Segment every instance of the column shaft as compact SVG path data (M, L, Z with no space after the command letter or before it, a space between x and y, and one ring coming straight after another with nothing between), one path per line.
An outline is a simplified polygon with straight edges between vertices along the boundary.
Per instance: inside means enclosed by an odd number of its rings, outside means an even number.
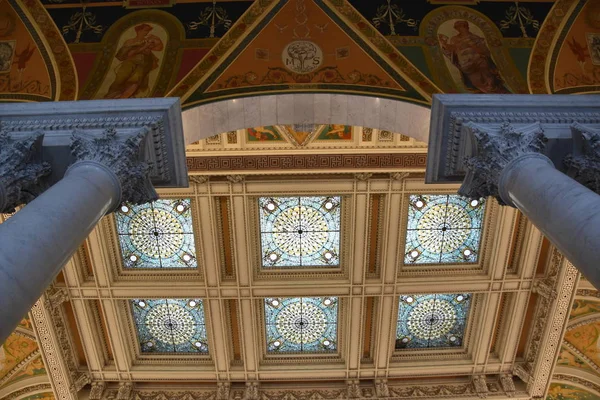
M556 169L548 158L540 154L531 154L514 159L503 171L499 184L499 190L504 201L517 207L567 258L595 287L600 288L600 196Z
M17 324L26 314L101 218L119 204L121 192L119 181L114 173L104 165L93 161L80 161L72 166L62 179L5 222L0 225L0 343L4 342Z

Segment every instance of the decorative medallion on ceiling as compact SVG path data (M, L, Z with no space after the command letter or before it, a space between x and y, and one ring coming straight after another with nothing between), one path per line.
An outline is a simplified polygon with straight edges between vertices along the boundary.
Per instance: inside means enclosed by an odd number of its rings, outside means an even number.
M262 268L296 268L319 267L338 267L340 262L339 258L340 250L340 216L341 198L337 196L330 197L267 197L259 198L262 263Z
M471 301L472 294L427 294L425 295L401 295L399 302L396 342L395 349L414 348L437 348L462 346L465 328Z
M408 220L404 264L477 263L480 244L482 223L485 209L485 203L484 199L472 200L456 195L409 195Z
M197 264L191 214L191 199L175 199L173 200L159 200L141 205L123 205L116 214L117 228L124 268L196 268Z
M267 353L316 353L333 352L337 350L337 331L338 297L326 297L324 298L268 298L264 299Z
M131 304L134 320L142 353L208 353L208 346L203 303L201 299L132 299Z

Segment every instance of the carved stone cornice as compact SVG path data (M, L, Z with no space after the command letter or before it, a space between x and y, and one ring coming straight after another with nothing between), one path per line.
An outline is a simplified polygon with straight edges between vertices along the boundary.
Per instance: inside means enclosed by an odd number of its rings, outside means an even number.
M549 285L543 280L535 280L533 283L532 291L535 293L539 294L541 296L549 298L550 300L554 300L555 299L557 295L556 290Z
M580 183L596 193L600 194L600 130L578 123L574 123L571 127L571 131L573 139L573 153L566 156L563 162L568 169L567 174Z
M41 131L25 136L12 135L4 130L0 132L0 213L12 213L18 205L29 203L45 189L45 185L40 180L51 173L51 168L48 163L42 161L41 152L41 146L44 135Z
M46 391L51 392L53 387L49 384L38 384L38 385L26 387L10 394L2 400L13 400L18 399L30 393L38 393L42 391Z
M500 382L501 386L504 391L509 397L513 397L515 395L516 389L513 378L514 377L510 374L504 374L500 376Z
M475 391L479 397L480 398L487 398L488 392L489 392L485 376L481 375L475 375L472 379L473 385L475 389Z
M118 391L116 395L116 400L128 400L132 397L133 393L134 384L131 382L121 382L119 385Z
M554 248L545 282L557 292L557 297L553 300L549 297L539 297L538 305L536 311L534 324L529 339L529 347L526 354L526 362L522 367L529 376L527 380L527 392L533 397L540 397L544 395L550 383L555 365L556 354L559 350L564 331L567 323L570 308L576 292L576 285L579 272ZM515 374L523 379L519 371L515 370Z
M117 136L117 129L109 128L100 136L89 136L83 131L75 131L72 138L71 151L77 162L86 161L96 162L110 169L119 181L121 191L119 204L125 202L140 204L156 200L158 196L150 180L150 165L144 161L140 156L149 132L147 128L140 128L136 134L129 137L124 141Z
M244 393L243 400L260 400L259 386L259 382L246 382L246 387Z
M524 156L534 153L541 153L545 146L546 137L540 123L537 122L528 126L516 128L512 124L503 123L499 129L467 122L466 127L477 147L476 155L466 158L464 163L467 170L467 175L458 193L471 198L484 198L488 196L494 196L501 205L508 205L508 199L502 196L500 190L502 172L513 162Z
M228 382L218 382L217 385L216 400L229 400L230 394L231 384Z
M46 292L46 300L48 308L52 308L53 309L58 307L62 304L69 299L68 292L67 288L59 288L55 289L51 289Z
M352 399L356 399L361 397L360 381L358 380L350 380L346 382L347 390L347 398Z
M106 387L106 383L102 381L93 381L95 382L91 382L91 386L89 394L89 400L102 400Z
M376 380L375 383L375 389L376 395L380 398L386 398L390 396L390 391L387 382L387 380L381 380Z

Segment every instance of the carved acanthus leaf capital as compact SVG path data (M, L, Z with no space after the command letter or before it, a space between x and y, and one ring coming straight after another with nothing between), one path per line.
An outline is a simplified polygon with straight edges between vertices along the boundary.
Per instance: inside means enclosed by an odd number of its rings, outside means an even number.
M89 400L102 400L103 395L106 388L106 383L102 381L94 381L96 382L92 382L90 391L89 396Z
M361 396L360 383L358 380L350 380L346 382L347 388L347 397L351 399L358 398L362 397Z
M486 380L485 376L481 375L477 375L473 377L473 383L475 391L481 399L482 398L487 398L488 393L488 389Z
M474 199L490 196L494 196L501 205L506 205L505 200L501 198L499 188L501 174L507 165L512 161L524 155L535 153L542 153L545 146L546 138L539 122L526 126L517 128L508 123L502 124L500 128L484 127L474 123L465 124L476 146L475 155L466 159L465 164L467 171L467 175L458 193Z
M513 397L516 391L516 388L514 384L513 376L510 374L504 374L500 376L500 383L504 391L509 397Z
M24 137L16 138L4 131L0 131L0 213L13 213L16 206L30 202L46 188L39 180L52 172L49 164L41 161L41 145L44 137L43 133L37 133Z
M97 162L109 168L118 178L121 188L121 202L127 202L135 204L140 204L156 200L158 196L149 179L150 166L145 162L141 161L141 155L148 132L146 128L142 128L140 131L124 140L118 137L115 128L109 128L100 136L91 136L81 131L75 131L72 138L71 151L77 161L90 161Z
M578 123L571 125L571 132L573 140L573 153L566 156L564 160L564 164L568 169L568 175L583 185L597 193L600 194L600 130L585 126Z
M132 397L133 391L133 383L131 382L122 382L119 384L119 388L117 394L116 400L128 400Z
M217 387L216 400L229 400L230 394L231 384L228 382L217 382Z
M260 399L259 388L258 382L246 382L246 388L245 388L243 400L258 400Z
M387 382L387 380L376 380L375 385L376 394L379 398L383 398L390 397L390 393L389 388Z

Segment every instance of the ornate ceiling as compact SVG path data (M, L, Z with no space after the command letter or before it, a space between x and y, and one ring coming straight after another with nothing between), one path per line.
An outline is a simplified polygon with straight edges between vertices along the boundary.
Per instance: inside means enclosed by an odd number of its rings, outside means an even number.
M598 294L570 265L519 213L490 201L475 205L451 200L457 186L423 184L427 146L404 134L369 127L307 123L295 125L253 126L222 133L188 145L187 153L191 182L189 189L161 190L162 199L176 201L170 212L159 202L139 212L163 218L147 226L137 225L132 209L124 209L101 222L14 334L0 348L0 399L75 399L77 394L94 399L191 399L478 398L533 398L593 400L600 397ZM519 1L458 0L287 0L228 1L186 0L0 0L0 99L8 101L43 101L178 96L186 109L217 100L278 93L319 92L376 96L428 106L434 93L586 93L599 91L600 5L596 0ZM278 245L296 233L268 231L269 204L303 195L339 200L339 229L307 223L305 248ZM340 239L311 253L324 230ZM445 224L449 209L458 220L475 222ZM156 254L157 268L150 268L148 254ZM154 237L130 235L146 228ZM181 321L189 321L193 329L182 328Z

